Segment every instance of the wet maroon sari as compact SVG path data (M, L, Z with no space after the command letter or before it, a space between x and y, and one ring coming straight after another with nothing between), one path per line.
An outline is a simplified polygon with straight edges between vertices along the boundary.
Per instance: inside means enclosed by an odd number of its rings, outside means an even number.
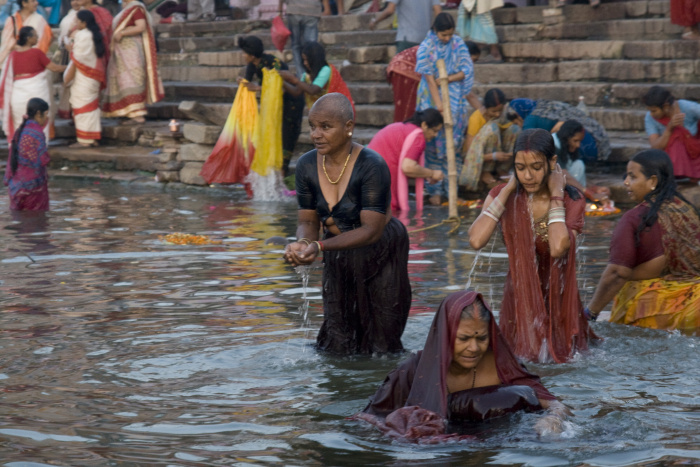
M417 93L421 78L421 75L415 71L417 60L417 53L419 45L405 50L395 55L390 62L387 68L387 80L391 83L394 97L394 122L403 122L409 119L416 112L416 107Z
M582 232L584 221L585 199L582 195L577 201L565 194L566 225L569 235L571 247L565 257L558 259L551 257L547 238L534 233L526 191L518 191L508 198L500 224L509 259L509 270L506 280L499 324L505 338L518 357L530 361L546 361L550 359L557 363L563 363L572 358L575 352L588 350L588 339L596 337L590 328L584 315L576 277L576 234ZM493 188L489 194L495 198L506 184Z
M448 417L448 394L446 380L447 372L452 360L454 344L462 310L473 303L478 298L488 307L480 294L472 291L462 291L451 294L444 299L435 315L423 350L410 358L389 374L366 408L354 417L371 423L390 436L409 440L436 441L451 439L465 439L461 435L447 434L445 422ZM493 351L497 373L502 385L513 386L529 386L535 393L538 399L551 400L556 399L540 382L539 377L528 372L517 360L500 332L495 319L491 314L489 348Z
M14 211L24 210L29 211L45 211L49 209L48 178L46 167L50 160L46 144L46 139L42 128L35 120L29 120L24 127L19 138L19 148L17 170L13 172L11 163L12 151L10 151L10 158L7 163L4 183L8 188L11 204L10 209Z

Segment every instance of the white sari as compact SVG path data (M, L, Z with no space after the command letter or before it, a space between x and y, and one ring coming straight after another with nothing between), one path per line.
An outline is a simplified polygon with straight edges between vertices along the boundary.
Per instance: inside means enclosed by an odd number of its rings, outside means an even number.
M90 144L101 138L101 113L99 105L99 93L105 78L103 60L97 57L94 44L92 32L87 29L77 30L73 37L74 41L69 67L75 67L75 76L70 85L70 104L73 110L77 139L79 143Z
M38 74L20 79L15 79L14 68L15 51L8 58L3 68L0 80L0 88L1 100L4 118L2 124L2 128L9 141L13 136L15 131L23 121L28 101L35 97L41 98L51 105L50 91L48 81L48 70L44 70ZM45 125L44 131L48 143L50 129L50 125Z

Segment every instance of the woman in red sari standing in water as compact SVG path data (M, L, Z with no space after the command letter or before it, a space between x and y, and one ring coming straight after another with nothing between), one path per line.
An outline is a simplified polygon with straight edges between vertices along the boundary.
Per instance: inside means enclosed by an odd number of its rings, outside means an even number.
M566 184L564 175L557 162L553 138L547 130L531 129L522 132L517 138L514 149L514 175L507 184L493 188L484 203L484 208L469 230L470 245L475 249L481 249L487 244L499 225L509 256L509 270L506 280L499 325L504 336L517 356L529 361L562 363L568 361L578 351L587 350L589 339L595 337L584 315L576 278L576 237L581 233L584 221L585 199L578 190Z
M164 96L164 89L158 73L155 41L149 14L144 5L136 0L123 0L123 10L113 19L113 40L110 60L107 75L107 87L103 102L103 117L128 117L126 124L136 124L145 122L146 105L160 101Z
M10 209L14 211L26 210L45 211L49 209L48 178L46 167L50 161L43 127L49 122L49 104L41 98L31 98L27 105L27 114L15 133L12 143L4 179L4 183L8 188L11 204Z

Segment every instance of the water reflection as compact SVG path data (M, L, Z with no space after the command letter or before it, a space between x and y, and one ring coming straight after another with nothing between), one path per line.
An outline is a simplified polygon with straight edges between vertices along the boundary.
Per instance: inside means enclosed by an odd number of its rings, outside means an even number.
M0 327L3 356L0 383L3 403L0 454L6 465L244 465L248 464L373 465L479 465L488 464L557 465L579 464L596 465L662 464L683 458L700 463L698 340L671 333L595 323L595 329L606 341L566 365L537 365L532 368L543 376L547 386L573 408L575 416L565 436L540 440L531 432L536 414L517 415L508 423L488 424L480 442L426 446L395 444L383 438L371 427L345 418L364 407L370 394L404 355L336 358L317 354L312 348L322 317L319 264L309 270L308 282L281 261L281 245L264 245L266 237L295 235L295 203L268 204L243 201L243 195L196 190L167 192L149 186L58 182L51 187L52 211L46 215L22 219L8 215L6 198L1 201L2 270ZM414 292L412 311L403 340L408 350L421 349L436 306L449 291L463 288L469 281L498 308L508 261L503 244L497 238L479 256L469 249L465 231L475 213L467 211L459 236L447 237L450 225L412 234L409 270ZM605 264L613 221L595 218L587 222L585 239L579 245L579 280L585 302ZM157 236L177 231L208 235L225 240L221 245L163 245ZM445 210L427 208L424 217L406 219L410 231L442 221Z

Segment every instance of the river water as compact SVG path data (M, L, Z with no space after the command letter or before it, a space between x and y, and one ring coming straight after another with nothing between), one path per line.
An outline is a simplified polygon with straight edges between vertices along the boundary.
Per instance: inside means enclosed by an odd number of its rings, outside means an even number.
M479 441L427 446L398 443L385 439L372 427L345 418L362 409L383 378L405 355L337 358L319 354L311 347L321 322L320 265L312 269L305 289L302 275L281 261L282 246L263 244L268 237L295 235L295 202L257 203L244 200L243 192L166 188L162 185L56 180L51 185L52 210L48 215L10 217L5 196L0 203L1 273L0 461L6 466L73 465L518 465L683 465L700 463L700 340L678 334L600 323L593 327L606 340L569 364L528 366L575 412L562 435L537 439L532 429L538 414L523 414L484 425ZM434 311L445 295L470 283L498 308L507 266L504 245L494 242L477 257L467 244L466 231L476 212L464 210L465 220L457 235L447 236L449 225L411 235L410 275L413 287L413 309L402 341L408 350L421 349ZM579 253L579 279L584 301L590 296L607 257L607 245L615 220L588 218ZM205 234L223 241L220 245L167 245L157 237L174 232ZM423 218L411 220L410 229L436 224L446 215L446 209L427 208Z

